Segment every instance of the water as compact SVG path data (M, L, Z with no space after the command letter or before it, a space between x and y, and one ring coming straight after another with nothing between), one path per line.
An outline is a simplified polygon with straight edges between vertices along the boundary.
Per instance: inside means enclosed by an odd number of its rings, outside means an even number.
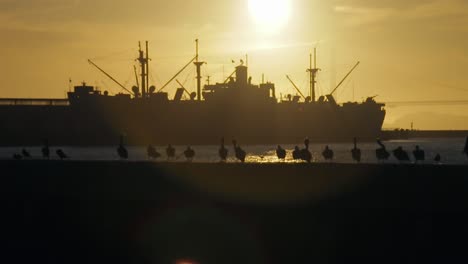
M426 139L396 140L384 142L389 151L401 146L411 154L417 144L426 151L426 163L431 163L437 152L441 155L443 164L468 164L468 158L462 152L465 142L465 138L451 138L433 139ZM51 146L51 153L52 159L58 159L54 152L59 148L63 149L72 160L88 160L99 161L119 160L116 151L116 147L81 147ZM280 162L276 156L276 145L259 145L257 146L241 146L247 153L246 162L253 163L269 163ZM196 152L196 156L193 162L219 162L218 151L219 146L194 146L193 148ZM354 146L350 143L329 143L330 148L334 151L335 157L333 162L340 163L353 163L350 151ZM358 143L358 147L362 150L362 163L376 163L378 162L375 156L375 150L379 146L375 143ZM148 160L146 153L146 147L127 147L130 161L141 161ZM313 156L313 162L325 162L321 154L326 144L322 143L318 144L311 144L310 150ZM0 159L11 159L14 153L21 153L22 147L0 147ZM34 158L41 159L41 146L34 147L25 147L31 154ZM293 163L299 161L294 161L291 154L295 145L282 145L288 152L286 160L281 162ZM174 162L185 162L182 152L185 150L186 146L175 146L177 158ZM157 151L162 154L162 157L156 161L166 161L165 152L166 146L156 146ZM234 156L234 152L231 146L226 146L229 150L229 157L228 162L236 162ZM392 156L387 163L398 163L398 161ZM304 146L299 143L298 146L302 148Z

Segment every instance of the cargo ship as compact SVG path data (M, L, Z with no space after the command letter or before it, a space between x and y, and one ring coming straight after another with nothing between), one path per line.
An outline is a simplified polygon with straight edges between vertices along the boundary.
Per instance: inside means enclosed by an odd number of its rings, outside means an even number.
M253 84L248 72L248 66L243 62L238 65L230 76L219 83L202 85L202 68L205 62L199 60L197 39L195 55L184 68L163 86L158 89L149 85L149 63L148 41L145 49L140 45L137 59L140 67L139 74L135 69L136 85L129 90L92 61L88 61L123 89L124 93L110 95L84 83L76 87L63 99L40 99L6 98L0 99L0 121L2 125L0 132L0 146L40 145L45 139L55 145L80 146L116 145L123 134L127 144L136 145L154 144L159 145L203 145L218 144L221 138L234 139L243 144L292 144L302 142L306 137L313 142L337 142L350 141L355 137L364 140L373 140L380 135L385 115L385 105L370 97L363 102L351 102L339 104L333 97L333 93L317 97L315 91L318 69L316 63L312 64L312 54L310 58L310 66L307 70L310 77L310 89L307 97L295 86L299 95L289 95L284 98L278 98L274 83L268 82ZM195 65L198 92L190 93L181 85L172 99L163 89L170 83L177 80L177 75L190 66ZM348 77L351 71L340 84Z

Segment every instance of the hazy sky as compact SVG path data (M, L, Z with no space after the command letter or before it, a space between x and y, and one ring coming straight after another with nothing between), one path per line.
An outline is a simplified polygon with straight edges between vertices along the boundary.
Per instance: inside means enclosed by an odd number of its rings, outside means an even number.
M194 39L199 38L201 57L209 63L204 69L204 76L210 75L213 81L219 81L233 70L231 59L239 60L248 53L251 73L254 82L259 82L262 73L276 85L282 95L295 92L284 76L288 73L306 92L308 55L314 47L318 47L318 59L320 68L319 93L328 92L357 61L361 61L361 65L336 95L339 101L361 100L367 96L376 96L381 101L453 100L468 99L468 0L424 0L420 1L382 0L290 0L290 14L287 26L266 32L265 28L260 28L248 10L248 0L225 1L213 0L133 0L0 0L0 97L65 97L70 77L74 84L84 81L115 93L121 91L85 61L90 58L128 86L134 85L133 69L138 40L149 40L152 60L151 78L158 88L194 56ZM388 108L387 127L408 125L414 120L416 128L468 128L468 107L443 106L435 108L400 107ZM190 90L195 88L192 69L179 77ZM167 92L174 92L174 85L168 87Z

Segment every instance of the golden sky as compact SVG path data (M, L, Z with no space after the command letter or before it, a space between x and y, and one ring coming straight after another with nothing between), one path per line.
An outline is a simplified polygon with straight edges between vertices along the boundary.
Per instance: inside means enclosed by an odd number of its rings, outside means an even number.
M12 0L0 0L0 97L21 97L60 98L65 96L70 77L75 85L83 81L114 93L121 92L115 85L85 61L90 58L127 86L134 86L133 67L139 40L150 40L151 80L158 88L194 56L194 39L199 38L201 58L207 61L203 74L212 76L212 81L220 81L233 70L232 58L237 61L249 54L250 73L257 84L264 72L267 79L277 84L277 88L282 95L295 92L284 76L288 73L303 90L307 91L308 54L317 46L320 71L318 92L322 94L330 91L358 60L362 64L336 94L339 101L361 100L368 96L378 95L377 100L383 101L458 100L468 99L468 0L424 0L418 1L396 0L285 0L289 11L286 19L281 11L271 13L285 24L266 27L249 10L248 0L223 1L215 0ZM468 129L468 106L433 106L429 107L389 107L385 127L408 127L412 120L418 129ZM194 73L192 69L178 77L192 91L195 87ZM172 93L177 84L167 87L167 92Z

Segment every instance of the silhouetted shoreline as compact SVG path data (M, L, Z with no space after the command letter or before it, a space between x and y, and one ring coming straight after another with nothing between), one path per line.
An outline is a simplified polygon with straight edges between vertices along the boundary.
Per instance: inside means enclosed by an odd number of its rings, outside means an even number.
M407 130L399 129L397 130L383 130L381 133L381 138L384 140L410 139L413 138L465 138L468 134L468 130Z
M251 263L341 263L349 261L395 263L402 259L431 263L440 261L467 262L468 256L464 243L468 222L468 180L468 166L451 165L379 164L342 164L324 163L304 164L170 163L103 161L13 161L1 161L2 240L4 245L0 259L6 263L42 262L55 263L171 263L178 259L191 259L202 263Z

